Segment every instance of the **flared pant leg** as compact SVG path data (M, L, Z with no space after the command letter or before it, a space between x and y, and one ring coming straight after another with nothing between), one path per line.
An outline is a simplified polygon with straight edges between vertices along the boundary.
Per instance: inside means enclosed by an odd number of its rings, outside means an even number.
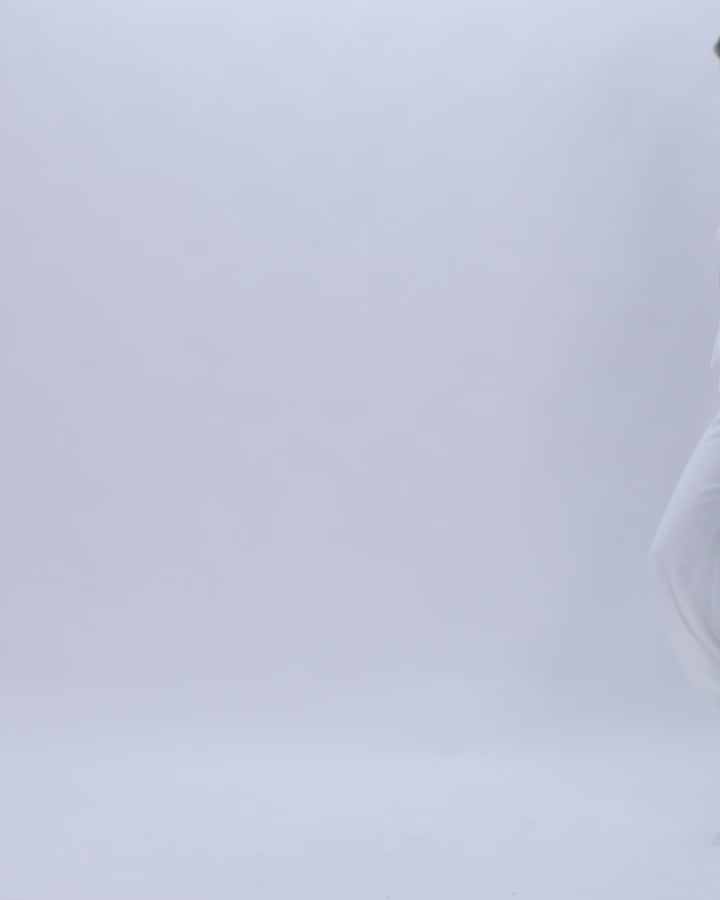
M683 669L696 686L720 704L720 408L712 418L686 463L664 511L647 553L647 568L660 582L660 617L664 631Z

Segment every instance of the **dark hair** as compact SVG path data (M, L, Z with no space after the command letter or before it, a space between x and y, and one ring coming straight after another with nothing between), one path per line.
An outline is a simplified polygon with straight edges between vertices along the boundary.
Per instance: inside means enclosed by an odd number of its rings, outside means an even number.
M720 37L716 42L714 46L714 52L719 58L720 56Z

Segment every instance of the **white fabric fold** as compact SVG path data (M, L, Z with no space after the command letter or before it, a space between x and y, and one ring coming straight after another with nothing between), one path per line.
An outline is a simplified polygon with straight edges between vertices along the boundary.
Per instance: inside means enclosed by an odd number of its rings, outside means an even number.
M686 673L704 693L720 705L720 408L717 408L685 464L659 522L649 548L647 559L650 570L657 576L659 584L659 612L667 638ZM710 366L720 364L720 325L712 349ZM720 227L715 234L714 247L720 290Z
M714 366L720 363L720 324L719 324L711 354L710 367ZM720 228L715 232L714 246L718 277L718 290L720 294ZM720 391L720 377L717 384L718 391Z
M650 544L647 560L651 571L659 580L659 610L663 628L675 653L686 673L695 684L715 701L720 704L720 408L713 416L682 470Z

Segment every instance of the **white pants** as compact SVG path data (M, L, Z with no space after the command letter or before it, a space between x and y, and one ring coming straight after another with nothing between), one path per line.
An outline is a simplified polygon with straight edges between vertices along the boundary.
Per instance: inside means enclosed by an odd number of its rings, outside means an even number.
M711 420L687 461L663 514L649 548L647 558L649 570L660 579L661 586L661 620L667 636L686 673L696 685L720 704L720 408Z

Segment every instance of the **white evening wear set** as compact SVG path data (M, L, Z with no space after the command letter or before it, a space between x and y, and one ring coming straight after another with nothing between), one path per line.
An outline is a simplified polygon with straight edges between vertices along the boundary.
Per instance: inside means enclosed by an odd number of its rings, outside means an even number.
M720 407L712 418L684 466L648 548L647 559L649 570L660 582L660 614L665 632L685 672L697 687L720 704ZM720 326L711 353L710 366L720 363ZM720 272L720 228L715 234L715 252Z

